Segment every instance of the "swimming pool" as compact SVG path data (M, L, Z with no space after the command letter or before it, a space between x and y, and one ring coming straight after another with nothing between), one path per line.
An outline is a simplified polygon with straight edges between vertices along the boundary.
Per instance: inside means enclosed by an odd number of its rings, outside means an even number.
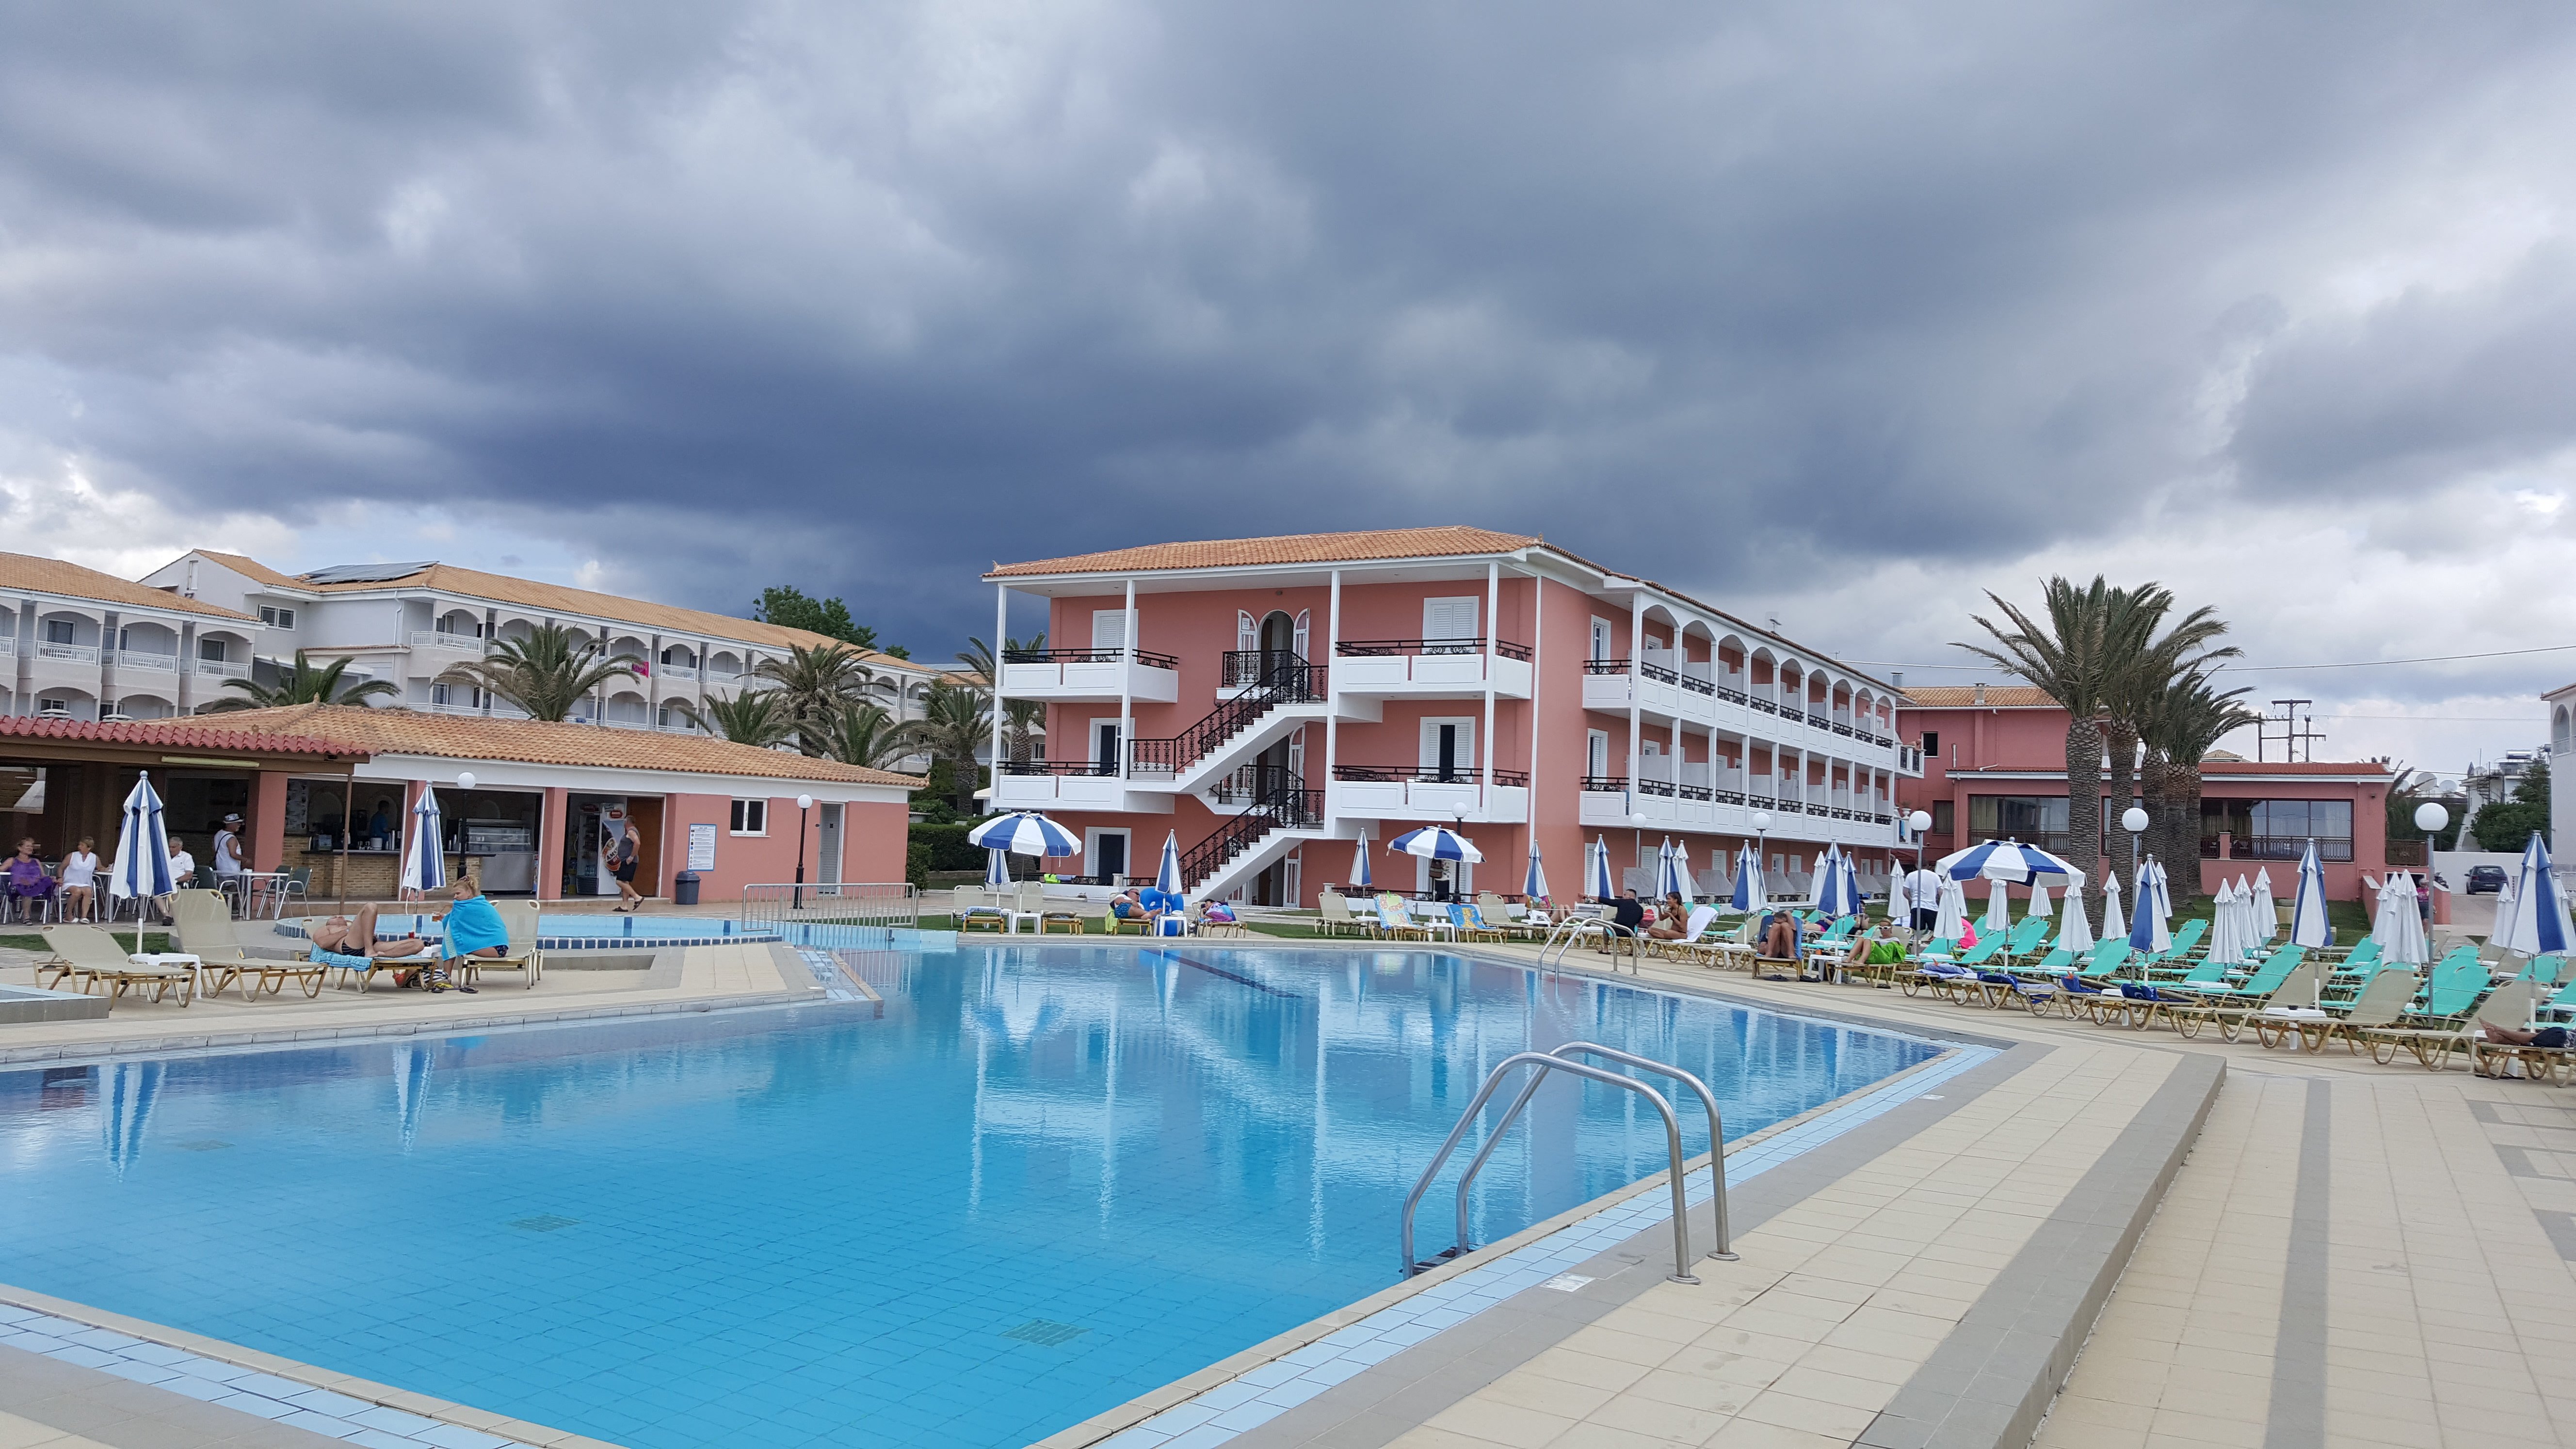
M1740 1135L1907 1068L1939 1048L1903 1037L1428 952L977 945L842 957L886 998L884 1014L824 1006L0 1074L0 1127L19 1224L0 1238L1 1281L641 1449L809 1443L1008 1449L1064 1427L1392 1283L1400 1200L1493 1061L1522 1048L1586 1037L1700 1070ZM1661 1126L1625 1092L1568 1083L1550 1089L1479 1182L1478 1239L1486 1242L1661 1168Z

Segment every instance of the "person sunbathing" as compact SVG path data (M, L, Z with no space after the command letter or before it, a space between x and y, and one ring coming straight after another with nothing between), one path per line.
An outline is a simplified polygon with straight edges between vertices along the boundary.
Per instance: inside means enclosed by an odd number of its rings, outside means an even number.
M2571 1044L2571 1029L2564 1026L2546 1026L2533 1029L2511 1027L2489 1022L2481 1022L2480 1028L2486 1041L2509 1046L2526 1046L2547 1049L2565 1048Z
M451 902L434 914L446 922L445 958L452 959L465 956L497 958L507 955L508 931L495 906L480 893L476 884L471 880L458 880L450 890Z
M336 955L380 959L399 959L428 954L429 944L414 933L403 937L381 940L377 938L378 908L371 903L359 907L354 919L334 916L311 927L308 934L316 948Z
M1157 933L1159 919L1165 912L1159 909L1148 908L1142 900L1138 890L1131 886L1122 894L1114 898L1111 903L1112 914L1116 919L1140 921L1149 935Z
M1798 926L1794 915L1786 910L1772 913L1763 927L1757 952L1761 959L1775 961L1794 961L1798 959Z
M1677 893L1668 893L1656 914L1653 923L1646 928L1646 935L1654 940L1672 941L1681 939L1685 933L1688 913Z

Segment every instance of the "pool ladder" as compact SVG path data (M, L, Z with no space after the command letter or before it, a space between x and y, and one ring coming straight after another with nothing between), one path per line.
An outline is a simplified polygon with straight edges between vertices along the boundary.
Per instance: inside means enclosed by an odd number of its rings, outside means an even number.
M1631 964L1631 974L1637 974L1641 963L1640 939L1635 931L1607 920L1584 916L1573 916L1553 926L1540 951L1539 964L1544 968L1550 964L1549 952L1555 952L1555 964L1560 965L1576 943L1593 935L1604 937L1613 948L1612 969L1615 975L1617 964L1615 952L1620 942L1625 942Z
M1415 1220L1418 1204L1503 1080L1517 1068L1533 1067L1530 1078L1461 1174L1456 1193L1456 1240L1440 1257L1455 1258L1471 1251L1468 1201L1473 1181L1551 1072L1560 1072L1638 1093L1656 1109L1664 1124L1667 1140L1675 1262L1670 1281L1697 1285L1688 1229L1684 1158L1676 1113L1665 1095L1638 1079L1575 1059L1586 1055L1669 1076L1697 1095L1708 1119L1711 1145L1709 1163L1716 1244L1708 1258L1736 1262L1731 1246L1725 1176L1722 1116L1712 1094L1701 1079L1677 1067L1596 1043L1577 1041L1542 1052L1518 1052L1496 1065L1408 1196L1401 1214L1400 1251L1404 1277L1411 1277L1439 1263L1415 1258Z

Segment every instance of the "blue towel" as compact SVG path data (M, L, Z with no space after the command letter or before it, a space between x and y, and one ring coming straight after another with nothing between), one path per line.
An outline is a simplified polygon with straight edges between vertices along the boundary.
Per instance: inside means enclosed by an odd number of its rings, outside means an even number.
M487 898L477 895L458 900L446 916L445 955L451 958L493 947L508 948L507 929L496 909Z
M365 970L379 963L368 957L344 954L315 947L312 952L312 959L319 964L356 970ZM422 964L416 961L411 964Z

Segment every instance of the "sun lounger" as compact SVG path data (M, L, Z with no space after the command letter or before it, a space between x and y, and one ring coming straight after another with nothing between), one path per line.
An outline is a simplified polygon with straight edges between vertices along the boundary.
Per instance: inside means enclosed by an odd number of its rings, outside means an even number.
M43 927L41 934L61 965L54 975L57 984L68 978L76 981L82 994L89 994L94 986L104 989L111 1005L130 990L140 993L149 988L152 1002L161 1003L175 988L183 1008L193 1000L197 972L185 966L147 966L132 962L124 946L103 928L89 924Z
M2291 1041L2305 1051L2318 1052L2335 1039L2342 1039L2350 1052L2359 1052L2362 1032L2398 1023L2416 988L2412 973L2401 969L2376 973L2346 1010L2329 1007L2268 1006L2248 1019L2259 1044L2267 1049Z
M1344 934L1365 935L1367 931L1363 921L1352 912L1349 898L1336 891L1326 890L1319 895L1318 934L1328 937Z
M206 980L205 995L218 999L226 988L239 984L246 1001L264 994L280 995L289 980L301 984L307 997L318 996L328 970L301 951L285 957L253 957L239 944L229 901L220 892L190 889L176 892L171 905L178 950L198 957Z
M1644 942L1647 952L1674 959L1689 959L1694 955L1700 943L1707 938L1719 914L1716 907L1708 905L1692 906L1685 920L1683 935L1669 940L1649 938Z
M2520 1064L2527 1079L2553 1084L2576 1069L2576 1046L2547 1047L2490 1042L2478 1037L2468 1045L2472 1072L2492 1076L2506 1075L2497 1068L2514 1063ZM2576 1009L2576 981L2572 981L2547 1002L2534 1009L2534 1014L2561 1014ZM2481 1021L2498 1020L2494 1016L2482 1014Z
M2183 981L2171 984L2207 999L2266 997L2278 990L2281 984L2300 964L2304 957L2304 949L2295 945L2281 947L2255 969L2246 982L2233 984L2225 980L2223 972L2217 980L2205 980L2197 970Z
M462 970L462 984L475 984L484 972L516 970L524 973L523 987L532 988L542 976L542 962L538 939L539 904L534 901L506 901L494 903L509 935L504 955L498 957L457 956L445 963L453 970Z
M2453 1053L2471 1050L2471 1033L2484 1020L2521 1028L2530 1021L2538 991L2530 981L2515 981L2494 989L2470 1009L2439 1026L2401 1026L2366 1031L2359 1034L2371 1046L2374 1061L2384 1065L2392 1061L2400 1050L2408 1053L2430 1071L2444 1070Z
M2268 968L2286 955L2295 962L2295 946L2277 954L2256 982L2231 993L2207 994L2195 1005L2166 1008L2165 1017L2183 1037L2196 1036L2203 1025L2216 1023L2225 1041L2234 1042L2247 1023L2271 1012L2319 1011L2317 994L2321 968L2313 963L2293 964L2274 978ZM2254 985L2268 980L2272 989L2257 994Z
M1375 897L1381 935L1388 939L1419 939L1428 941L1436 934L1454 934L1454 929L1448 919L1431 917L1415 918L1403 898L1390 892Z
M2020 1004L2035 1016L2042 1014L2059 993L2059 988L2052 982L2021 977L2007 971L1989 970L1977 973L1978 993L1986 1005L1999 1008L2008 1002Z

